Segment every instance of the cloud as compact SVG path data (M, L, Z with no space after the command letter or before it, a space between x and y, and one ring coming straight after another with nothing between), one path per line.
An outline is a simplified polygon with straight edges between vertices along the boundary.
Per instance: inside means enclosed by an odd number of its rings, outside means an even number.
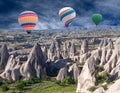
M120 6L120 0L114 0L116 1L112 0L104 0L106 1L102 0L100 0L96 2L96 10L97 10L101 13L103 14L104 18L104 22L103 22L105 25L106 21L108 25L120 25L120 9L119 4Z
M1 23L0 28L17 28L17 27L21 29L17 21L18 14L25 10L30 10L34 11L38 14L39 18L39 22L35 28L36 29L57 29L64 28L64 26L60 20L59 21L58 12L62 7L68 6L72 7L76 10L77 16L77 17L72 23L70 26L73 27L73 26L84 27L88 27L92 25L94 25L91 19L92 14L95 13L100 13L103 15L104 19L102 23L99 25L110 25L108 26L116 25L120 25L120 9L119 4L120 6L120 0L73 0L75 1L71 0L34 0L31 1L27 0L1 0L0 5L0 25Z
M40 22L36 25L35 30L39 30L48 29L59 29L65 27L61 25L63 24L60 24L60 22L53 21L49 23L47 22ZM54 24L53 25L53 23L54 23Z

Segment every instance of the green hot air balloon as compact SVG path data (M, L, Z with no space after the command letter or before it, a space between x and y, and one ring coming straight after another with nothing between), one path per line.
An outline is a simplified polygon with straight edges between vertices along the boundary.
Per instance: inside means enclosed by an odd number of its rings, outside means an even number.
M97 25L96 26L101 22L103 18L101 14L93 14L92 18L93 22Z

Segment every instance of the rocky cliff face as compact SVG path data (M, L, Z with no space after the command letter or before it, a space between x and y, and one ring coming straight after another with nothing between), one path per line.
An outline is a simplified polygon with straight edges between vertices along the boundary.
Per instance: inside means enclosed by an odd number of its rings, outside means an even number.
M114 83L115 84L110 85L109 89L104 93L120 93L120 87L119 89L120 83L120 79L118 80Z
M95 72L96 70L94 66L96 66L96 61L98 65L99 64L100 67L101 65L104 69L105 70L101 72L98 74L103 75L105 73L110 73L110 75L112 79L112 80L118 78L119 76L120 58L119 60L120 53L119 46L120 48L119 38L115 43L114 45L111 39L105 39L103 40L102 40L100 44L98 49L94 50L89 53L89 55L88 57L88 53L82 54L80 57L80 62L81 64L84 60L85 63L83 67L82 71L79 77L78 76L78 81L77 92L82 92L80 91L84 92L87 91L88 88L92 86L95 86ZM93 64L90 66L88 65ZM94 72L91 72L92 71Z
M81 53L79 54L83 54L87 52L88 52L88 40L83 40L82 42L81 49Z
M70 66L68 71L70 75L71 78L76 82L77 82L79 74L80 74L80 70L77 65L76 63L74 64L71 66Z
M65 78L69 76L70 78L76 82L77 82L79 74L80 74L80 71L76 63L72 64L74 65L68 66L70 65L65 65L62 67L61 68L59 71L59 72L56 78L57 80L62 82Z
M56 79L62 81L68 76L70 76L73 80L77 82L77 87L76 91L78 92L87 93L92 93L88 91L88 87L89 88L93 86L96 86L97 82L96 78L96 74L100 75L104 75L106 73L110 73L109 79L110 81L114 80L119 79L120 75L120 39L119 39L115 41L117 42L113 43L112 39L103 39L97 49L93 50L89 50L88 44L88 40L83 40L81 47L80 53L78 54L76 53L77 51L75 44L75 42L64 42L62 46L58 41L55 41L51 44L49 49L48 50L45 46L42 52L40 45L37 42L33 48L28 57L25 54L25 57L17 54L13 55L12 53L10 57L5 44L1 49L1 60L0 65L1 69L5 68L5 70L0 75L1 78L6 79L10 81L15 81L21 79L19 78L23 78L26 80L33 76L41 79L42 76L46 74L45 68L47 68L47 72L51 72L48 74L59 72L57 75ZM117 86L119 86L119 80L117 80L114 84L110 86L110 87L106 92L107 93L112 93L109 91L116 91L116 93L119 93L119 89L117 89ZM104 90L103 88L99 88L92 92L93 93L100 93L105 92ZM98 72L97 68L102 66L103 70ZM74 58L76 58L77 55L79 58L79 62L75 61ZM78 65L83 65L83 67L78 67ZM22 61L26 61L23 64Z
M69 53L71 45L71 43L69 42L64 42L63 45L63 57L64 59L69 58Z
M48 48L45 46L43 49L43 53L45 61L47 61L48 57Z
M7 64L3 73L0 74L0 76L1 78L6 79L9 81L16 81L20 79L21 77L20 71L20 67L21 65L19 61L18 63L15 59L15 56L13 55L11 55L8 60Z
M48 60L54 61L60 59L62 59L62 55L60 49L60 41L59 43L56 39L55 41L53 41L48 51Z
M45 74L45 58L42 51L40 46L39 44L35 44L35 45L32 50L28 58L27 62L21 63L20 60L16 60L18 59L15 55L11 55L8 60L7 64L3 73L0 74L0 77L4 79L6 79L10 81L15 81L20 79L21 78L25 78L23 79L27 80L31 77L34 76L40 78Z
M71 42L63 42L63 45L59 45L61 44L57 41L53 41L51 45L50 46L49 50L48 51L48 60L51 61L55 61L61 59L73 59L74 60L76 56L76 47L73 41ZM61 48L62 46L62 50Z
M69 56L70 54L70 58L74 58L76 52L76 48L74 42L71 43L70 52Z
M95 76L96 72L96 67L98 64L96 63L98 63L96 59L93 57L91 57L87 59L85 64L84 65L80 75L79 74L78 80L78 84L76 92L86 92L87 89L92 86L95 86L96 80Z
M62 68L61 68L56 78L57 80L63 82L63 81L68 75L68 70L67 66Z
M8 50L6 45L4 44L1 49L0 56L1 54L0 61L0 70L4 70L8 60L9 56Z
M36 44L35 45L32 50L28 58L27 62L22 65L20 69L21 75L26 79L28 79L33 76L40 78L43 77L41 76L45 74L45 61L43 53L39 44L38 43Z

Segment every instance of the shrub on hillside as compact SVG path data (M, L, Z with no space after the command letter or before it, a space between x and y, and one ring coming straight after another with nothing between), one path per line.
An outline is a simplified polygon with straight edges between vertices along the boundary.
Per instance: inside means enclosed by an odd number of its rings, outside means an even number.
M45 75L43 77L42 75L42 80L45 80L50 81L51 79L49 76Z
M0 81L0 86L4 84L2 83L4 82Z
M4 92L9 90L9 89L8 85L4 84L6 85L1 86L2 91Z
M88 90L92 92L96 90L98 88L95 86L93 86L88 89Z
M104 71L104 67L102 66L97 66L98 73L99 72Z
M68 84L74 84L75 83L73 79L69 76L67 77L63 80L63 83Z
M27 84L23 81L18 81L15 85L15 89L18 90L23 90L26 85Z
M26 84L28 86L32 84L38 83L42 81L41 80L36 78L37 77L32 77L28 80L24 81Z
M104 89L105 90L109 89L108 88L107 84L102 86Z
M110 77L109 73L105 73L104 75L99 75L97 72L96 77L96 79L98 83L102 83L106 81L108 81L109 75Z
M69 76L65 78L62 82L60 81L56 81L57 84L63 86L70 85L71 84L75 84L75 81Z

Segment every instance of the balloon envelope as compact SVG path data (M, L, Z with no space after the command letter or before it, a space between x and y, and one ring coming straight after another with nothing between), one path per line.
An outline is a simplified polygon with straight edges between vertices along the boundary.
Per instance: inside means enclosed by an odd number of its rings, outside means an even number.
M18 19L18 21L22 28L29 33L33 30L36 25L38 21L38 17L36 13L32 11L25 11L21 13L20 12Z
M101 14L93 14L92 18L93 22L97 25L101 22L103 18Z
M74 9L70 7L65 7L59 10L59 15L60 19L64 24L67 28L71 22L75 19L76 15L76 13Z

